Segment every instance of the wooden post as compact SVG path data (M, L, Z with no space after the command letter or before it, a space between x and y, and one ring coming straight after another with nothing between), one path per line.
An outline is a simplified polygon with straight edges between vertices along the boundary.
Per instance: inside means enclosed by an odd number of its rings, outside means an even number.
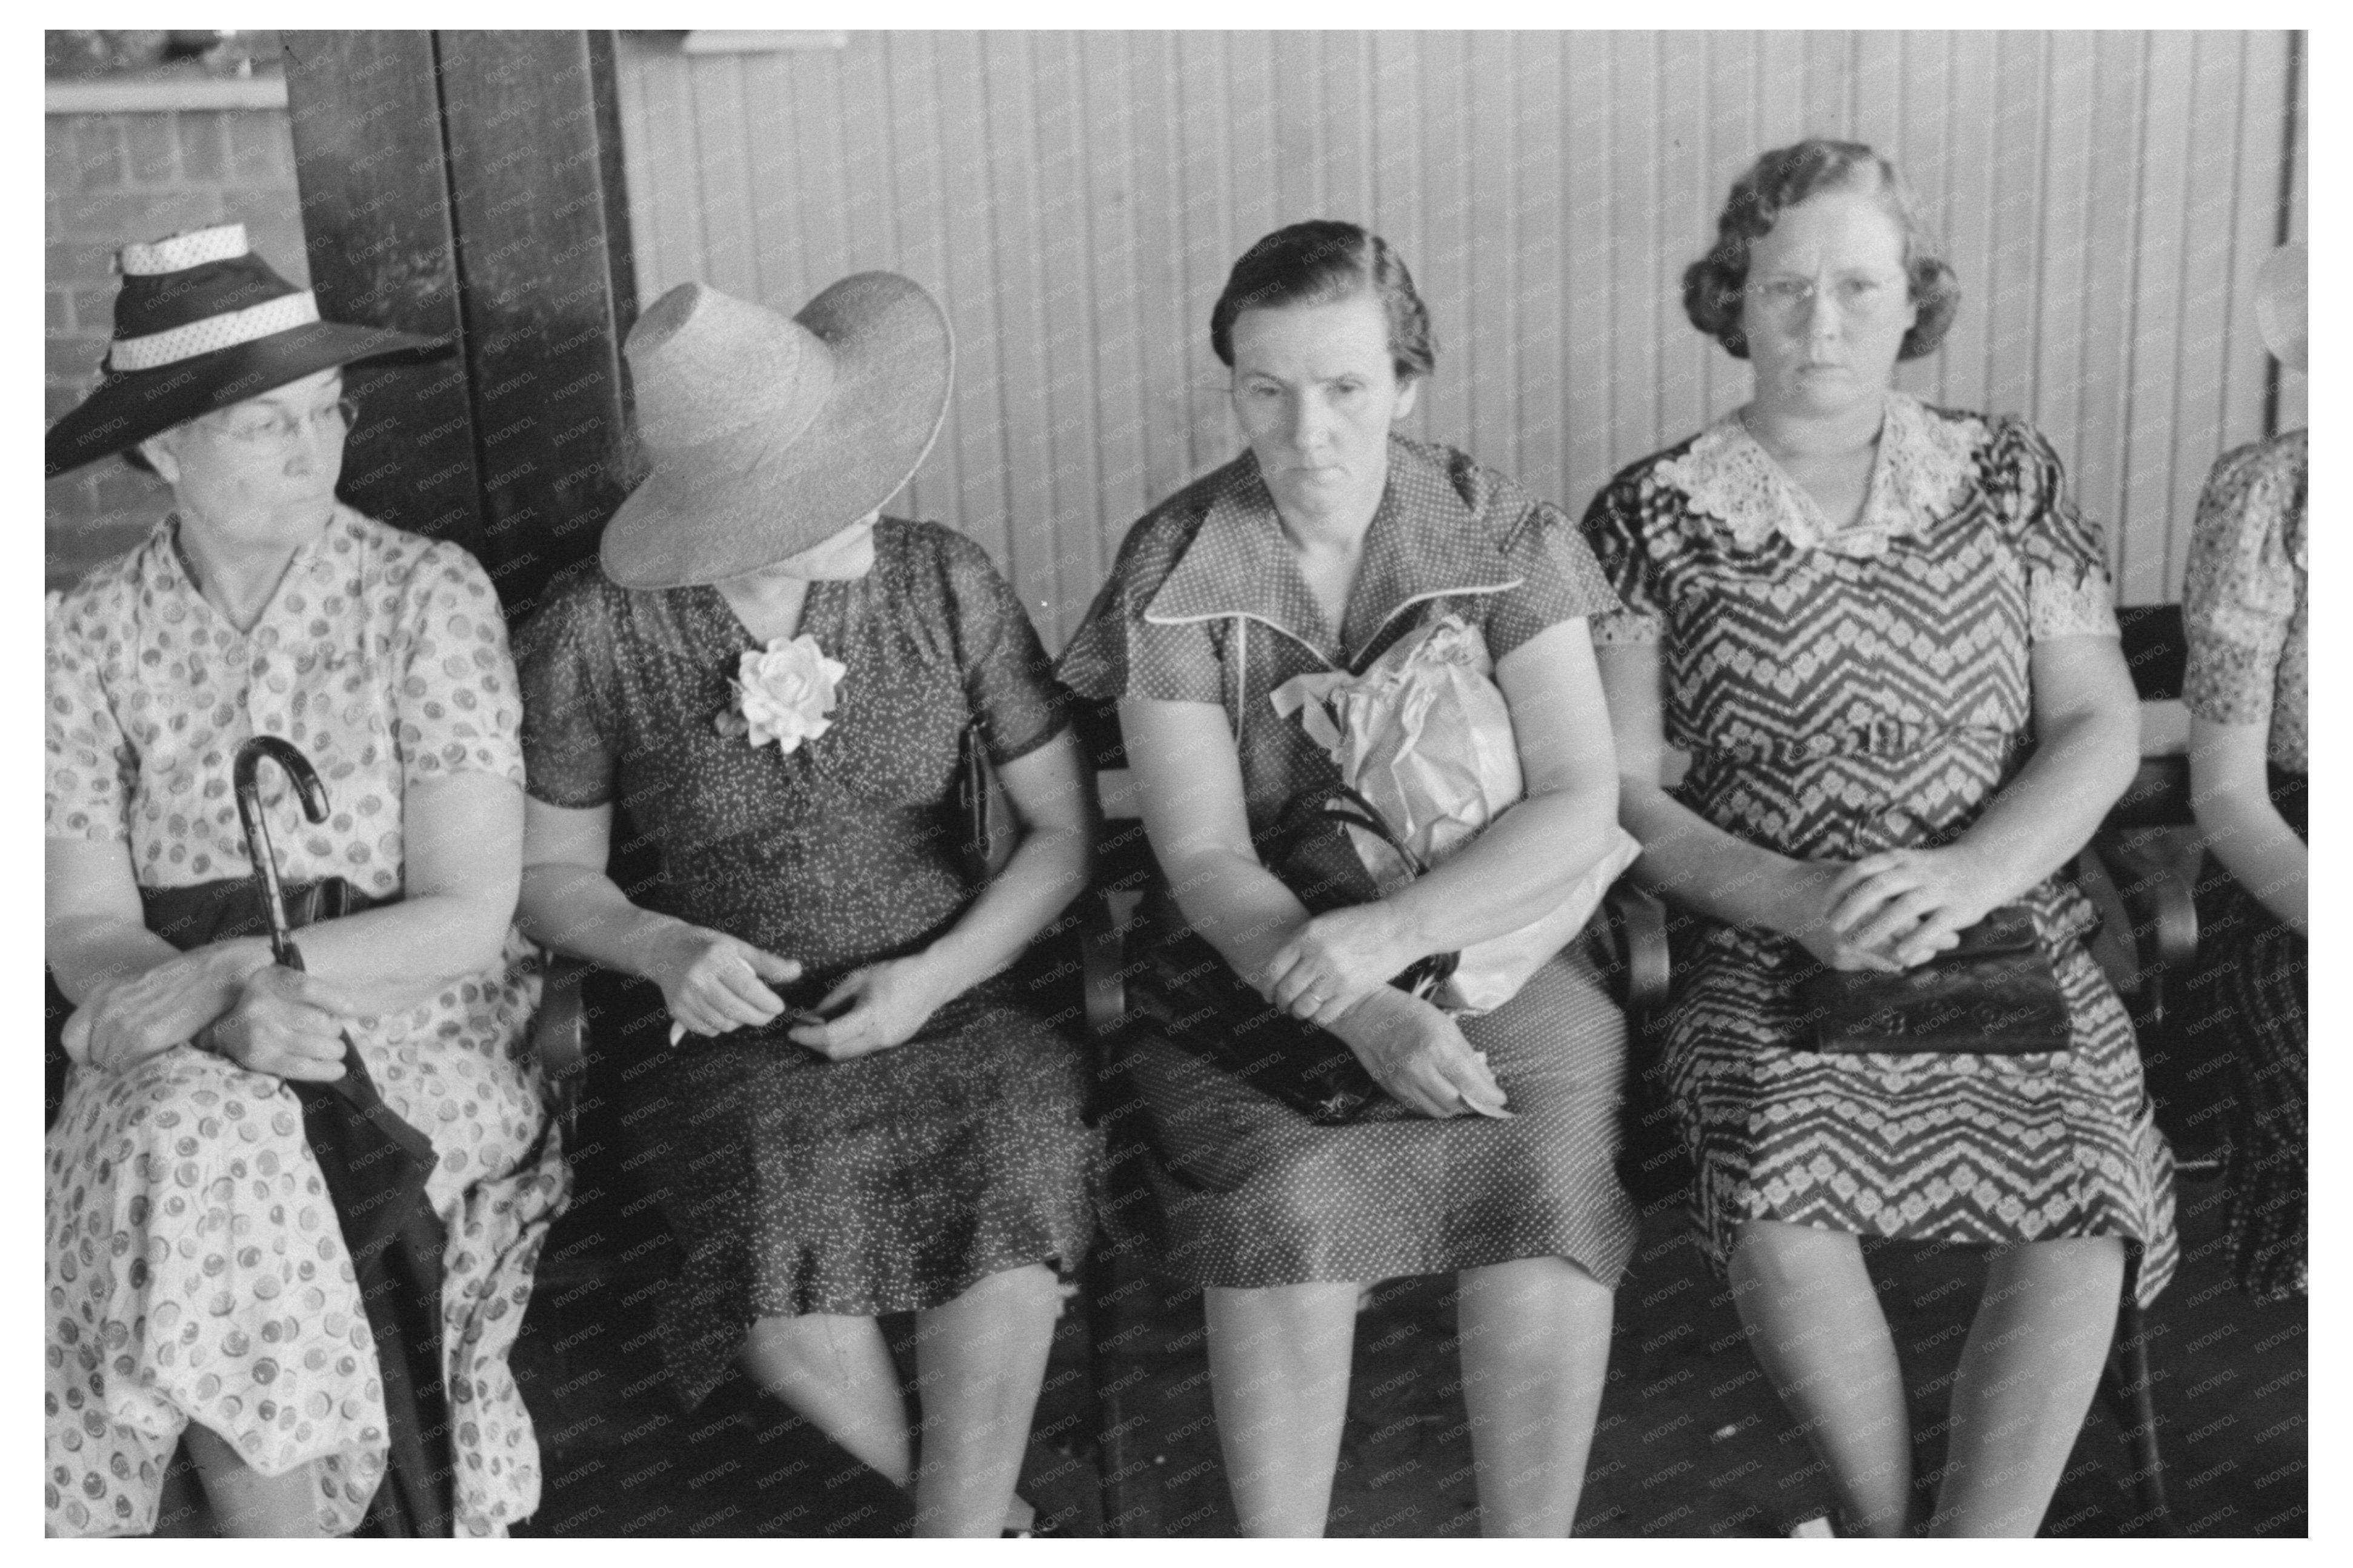
M440 374L398 372L381 436L373 399L346 463L347 498L386 521L465 543L489 568L511 617L524 612L555 574L593 556L602 525L621 499L628 406L618 347L636 310L610 35L586 32L359 32L287 35L289 90L312 278L325 313L458 336L461 355Z
M412 31L288 32L283 37L290 121L308 261L321 310L331 318L460 339L458 280L430 34ZM341 495L358 510L404 529L457 542L480 554L482 536L472 421L462 357L418 368L354 372L348 382L363 410L346 447Z

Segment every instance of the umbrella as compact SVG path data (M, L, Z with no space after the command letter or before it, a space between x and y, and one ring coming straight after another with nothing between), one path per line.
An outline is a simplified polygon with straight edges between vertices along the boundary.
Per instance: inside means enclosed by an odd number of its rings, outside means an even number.
M428 1139L383 1101L349 1033L344 1034L343 1078L330 1083L286 1082L301 1105L305 1129L339 1218L377 1350L387 1422L388 1466L358 1533L369 1536L445 1536L453 1532L454 1477L441 1351L444 1226L425 1193L438 1158ZM300 798L309 822L322 823L330 813L325 788L304 753L281 738L260 734L241 744L233 763L233 786L276 963L301 972L305 966L290 925L269 827L259 802L259 771L264 760L276 763ZM349 911L353 891L339 879L329 879L310 919L330 919Z

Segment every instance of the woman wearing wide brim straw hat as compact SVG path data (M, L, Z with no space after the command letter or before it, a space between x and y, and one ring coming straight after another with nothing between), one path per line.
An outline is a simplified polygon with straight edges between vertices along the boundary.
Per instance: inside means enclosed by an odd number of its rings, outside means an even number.
M387 1471L385 1369L290 1081L340 1079L346 1033L386 1103L430 1138L438 1159L425 1193L448 1230L441 1355L449 1390L448 1458L426 1461L437 1518L407 1518L408 1531L492 1534L534 1510L540 1482L532 1424L507 1367L539 1242L566 1188L524 1031L538 985L510 925L521 871L520 710L497 598L471 555L364 518L334 499L352 406L340 396L343 365L446 352L431 338L321 320L313 296L276 274L233 223L126 248L105 379L47 434L49 473L132 452L172 488L174 510L140 546L94 567L51 610L47 629L47 963L75 1010L62 1041L73 1062L47 1147L47 1528L55 1534L128 1534L155 1530L164 1475L184 1434L214 1515L231 1533L315 1535L354 1530ZM234 798L233 760L244 742L267 733L292 742L317 766L332 815L296 832L281 780L265 781L287 882L340 877L374 906L301 931L307 973L276 966L259 935L176 948L191 927L163 908L245 889L252 870Z
M940 308L910 279L876 271L838 281L790 318L695 283L670 290L644 312L626 342L647 478L607 526L600 576L584 575L556 593L522 637L530 799L522 919L538 941L660 986L674 1044L631 1088L639 1114L628 1117L685 1259L659 1312L669 1371L690 1406L736 1364L875 1468L914 1489L918 1534L995 1535L1007 1516L1059 1303L1056 1274L1074 1275L1089 1237L1098 1138L1084 1123L1081 1052L1032 1013L1005 969L1086 883L1092 806L1060 689L1021 605L979 547L946 527L878 515L920 465L944 418L953 344ZM967 728L997 763L1022 832L1009 862L977 888L962 869L951 809ZM915 1458L879 1313L917 1312L924 1436ZM606 874L617 801L659 852L662 877L627 893Z
M2200 883L2199 974L2185 990L2191 1011L2182 1038L2223 1043L2239 1073L2228 1147L2229 1232L2235 1278L2258 1302L2276 1304L2306 1294L2307 1231L2306 810L2308 668L2307 431L2299 427L2227 453L2213 466L2196 514L2182 606L2189 652L2183 694L2192 717L2190 767L2197 823L2228 876ZM2268 350L2288 371L2306 370L2306 249L2300 243L2275 250L2257 270L2256 318Z

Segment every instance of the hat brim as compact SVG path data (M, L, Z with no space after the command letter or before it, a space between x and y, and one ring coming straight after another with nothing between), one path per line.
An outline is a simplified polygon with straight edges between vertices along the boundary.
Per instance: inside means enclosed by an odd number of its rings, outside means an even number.
M362 363L424 361L448 354L454 346L450 342L392 329L320 321L205 353L151 371L109 374L86 399L47 429L45 446L46 472L51 479L130 447L185 421L250 398L326 369Z
M600 558L607 578L624 588L659 589L708 584L752 573L803 552L876 510L906 484L927 456L944 422L953 378L954 342L944 313L925 290L893 273L864 273L842 279L813 299L794 319L825 342L834 357L834 386L813 421L787 440L760 430L718 439L664 461L617 509L602 535Z

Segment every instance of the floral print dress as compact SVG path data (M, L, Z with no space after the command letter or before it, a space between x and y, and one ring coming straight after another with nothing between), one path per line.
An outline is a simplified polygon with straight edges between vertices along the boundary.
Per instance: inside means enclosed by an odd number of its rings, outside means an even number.
M292 1093L279 1079L183 1044L119 1074L74 1068L46 1147L46 1521L53 1535L152 1532L165 1468L191 1420L221 1436L255 1471L273 1477L316 1460L320 1523L333 1533L354 1529L385 1471L385 1419L375 1350L345 1245ZM260 621L242 636L200 595L181 559L172 518L138 548L95 569L52 608L47 627L46 830L50 837L123 844L142 889L178 888L249 874L231 785L232 757L250 735L280 735L311 757L330 795L330 819L309 826L275 769L264 769L262 796L289 880L340 875L373 899L402 891L404 791L459 771L521 781L518 697L498 601L473 557L338 507L321 536L297 551ZM536 1509L541 1481L533 1427L508 1368L540 1245L569 1187L525 1031L540 986L530 947L511 932L501 966L456 983L407 1013L362 1019L353 1036L385 1100L430 1138L438 1158L427 1190L446 1226L443 1342L460 1534L496 1534Z
M1679 799L1712 824L1788 858L1851 861L1887 849L1951 842L2016 773L2031 739L2030 655L2041 638L2116 635L2100 533L2066 497L2057 456L2022 420L1949 412L1891 394L1862 517L1837 531L1734 416L1618 474L1588 508L1585 530L1626 608L1596 623L1597 641L1658 646L1667 742L1692 756ZM1663 1066L1696 1166L1699 1230L1712 1263L1725 1266L1743 1221L1766 1218L1863 1235L1984 1244L2116 1235L2133 1255L2132 1287L2144 1305L2161 1290L2178 1263L2169 1152L2156 1127L2129 1018L2084 943L2095 913L2081 890L2056 875L2023 894L2073 1018L2068 1052L2021 1056L1823 1054L1805 1048L1795 985L1818 966L1794 940L1701 920L1678 947Z
M556 591L519 637L531 795L575 810L609 804L659 849L660 877L630 896L643 906L801 962L801 980L777 988L789 1005L813 1005L852 968L919 951L955 923L973 897L951 826L962 740L969 727L1000 766L1037 751L1068 727L1061 694L1023 607L977 544L940 524L881 518L874 528L875 565L862 578L811 584L798 626L842 672L825 731L789 750L751 743L733 685L745 654L760 647L715 586L631 592L588 571ZM903 1045L835 1063L788 1038L789 1018L712 1037L691 1036L622 1070L630 1168L647 1168L684 1260L657 1314L672 1384L691 1406L718 1386L757 1318L819 1313L864 1316L942 1307L989 1275L1042 1263L1074 1277L1092 1236L1101 1138L1085 1121L1086 1063L1081 1047L1044 1018L1010 970L951 998Z
M2195 521L2183 611L2189 651L2183 700L2192 713L2218 724L2265 724L2272 797L2286 821L2302 835L2306 827L2308 658L2307 434L2300 429L2224 455L2209 478ZM2200 970L2190 983L2184 1038L2230 1041L2236 1079L2229 1158L2230 1229L2236 1277L2259 1302L2281 1302L2306 1292L2308 1212L2306 940L2276 920L2216 862L2200 881Z

